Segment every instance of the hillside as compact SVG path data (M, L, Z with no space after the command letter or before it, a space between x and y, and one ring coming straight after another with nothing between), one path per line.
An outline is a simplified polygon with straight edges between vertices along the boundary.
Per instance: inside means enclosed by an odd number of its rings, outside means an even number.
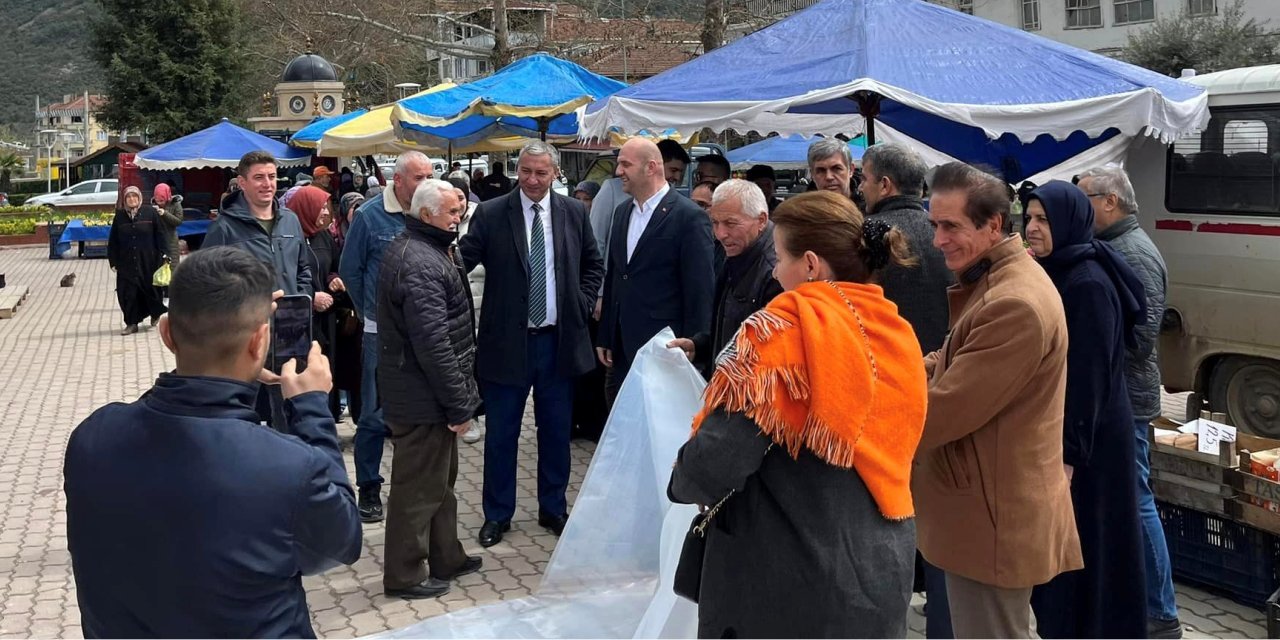
M88 33L88 17L94 9L93 3L85 0L0 0L0 16L4 16L5 38L8 42L0 74L0 125L9 125L17 135L28 135L32 127L37 91L42 104L61 99L63 95L98 89L99 75L95 65L89 60Z

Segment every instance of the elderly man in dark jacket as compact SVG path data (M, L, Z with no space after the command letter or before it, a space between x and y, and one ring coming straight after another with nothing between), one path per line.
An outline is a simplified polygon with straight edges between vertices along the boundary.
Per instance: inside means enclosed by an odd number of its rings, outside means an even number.
M1157 349L1159 330L1166 304L1167 272L1162 256L1150 238L1138 223L1136 201L1132 185L1124 169L1117 166L1107 166L1084 172L1078 185L1089 198L1095 213L1094 229L1097 238L1108 243L1118 251L1143 284L1146 306L1145 322L1136 327L1136 343L1126 349L1126 384L1135 422L1139 514L1146 542L1144 546L1149 638L1178 638L1182 636L1172 581L1171 566L1164 533L1149 483L1149 453L1148 432L1151 421L1161 414L1161 383Z
M273 278L261 262L241 250L224 247L195 252L176 269L172 279L170 311L157 326L163 342L176 356L176 372L161 374L153 388L134 403L103 406L75 429L68 443L64 468L68 542L84 637L313 637L302 578L358 559L362 543L361 526L326 396L332 384L326 359L314 343L304 373L288 362L279 376L263 371L269 341ZM288 402L290 420L284 434L259 425L253 406L260 380L280 385Z
M449 182L428 178L417 187L405 219L405 230L388 245L378 281L378 383L382 405L393 442L392 478L386 517L386 550L383 582L386 595L407 598L433 598L449 592L449 580L480 570L481 559L467 556L457 536L457 502L454 490L458 469L458 435L467 430L480 401L474 375L475 334L470 306L470 289L451 251L466 204Z
M713 233L726 255L724 263L717 269L712 319L710 330L697 333L691 338L678 338L667 346L681 348L708 380L714 371L716 356L732 339L748 316L766 306L783 289L772 274L777 261L773 238L773 226L769 219L769 204L759 186L746 180L729 179L715 190L710 211Z

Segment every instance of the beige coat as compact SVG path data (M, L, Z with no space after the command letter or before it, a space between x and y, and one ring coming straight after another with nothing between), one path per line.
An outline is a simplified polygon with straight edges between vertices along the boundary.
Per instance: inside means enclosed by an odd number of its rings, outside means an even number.
M1063 307L1054 285L1024 249L1017 234L994 247L982 258L992 265L985 273L968 279L957 273L958 284L949 289L951 331L941 350L924 358L930 378L927 421L915 460L912 487L917 510L918 546L927 560L946 571L984 584L1013 589L1041 585L1060 573L1082 568L1083 564L1063 460L1063 417L1068 337Z

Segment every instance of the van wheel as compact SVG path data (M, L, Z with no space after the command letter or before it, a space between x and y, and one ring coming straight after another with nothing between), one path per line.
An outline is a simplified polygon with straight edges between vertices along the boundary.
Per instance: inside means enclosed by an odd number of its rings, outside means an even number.
M1226 413L1234 426L1248 433L1261 436L1275 438L1280 437L1280 362L1261 358L1233 357L1225 361L1214 370L1210 387L1209 402L1213 411Z

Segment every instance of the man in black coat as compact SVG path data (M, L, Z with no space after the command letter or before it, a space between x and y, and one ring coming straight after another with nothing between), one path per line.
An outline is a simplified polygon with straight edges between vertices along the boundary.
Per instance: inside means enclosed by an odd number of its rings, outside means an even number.
M632 197L615 211L597 352L603 364L613 368L610 384L610 397L616 397L638 349L665 327L671 327L677 336L690 336L710 330L715 280L711 223L705 211L670 188L665 179L661 154L654 142L634 137L620 149L616 173L621 178L624 191Z
M688 338L678 338L667 345L681 348L708 380L714 371L716 357L735 335L743 322L752 314L765 306L783 290L772 274L777 261L768 201L760 187L746 180L730 179L717 187L712 198L710 213L714 235L726 254L725 262L717 268L711 329Z
M479 402L473 371L474 338L470 289L451 251L466 202L447 181L426 179L416 188L403 230L386 248L378 282L378 379L379 397L393 442L392 479L386 514L386 553L384 563L384 594L411 599L437 597L450 591L449 580L480 570L481 559L467 556L457 536L457 502L454 490L458 467L458 435L468 430Z
M359 559L362 543L361 525L326 396L331 386L330 369L317 344L312 345L306 369L300 375L291 360L278 376L263 370L270 340L273 278L266 266L243 250L223 247L195 251L172 274L170 312L159 320L159 336L176 358L176 372L162 373L148 392L130 404L113 403L96 411L74 430L66 448L64 486L67 502L67 535L84 637L313 637L302 578ZM282 387L290 420L283 433L260 426L253 406L261 380Z
M478 539L485 548L500 542L515 511L515 477L519 436L526 399L533 388L538 435L539 523L559 536L566 521L574 379L594 368L588 322L603 275L603 266L586 212L578 201L553 193L550 188L559 171L558 152L545 142L535 141L524 145L518 160L519 188L506 196L483 203L475 213L468 232L458 243L467 271L483 264L486 273L478 339L477 368L486 415L484 487L483 496L485 519Z

